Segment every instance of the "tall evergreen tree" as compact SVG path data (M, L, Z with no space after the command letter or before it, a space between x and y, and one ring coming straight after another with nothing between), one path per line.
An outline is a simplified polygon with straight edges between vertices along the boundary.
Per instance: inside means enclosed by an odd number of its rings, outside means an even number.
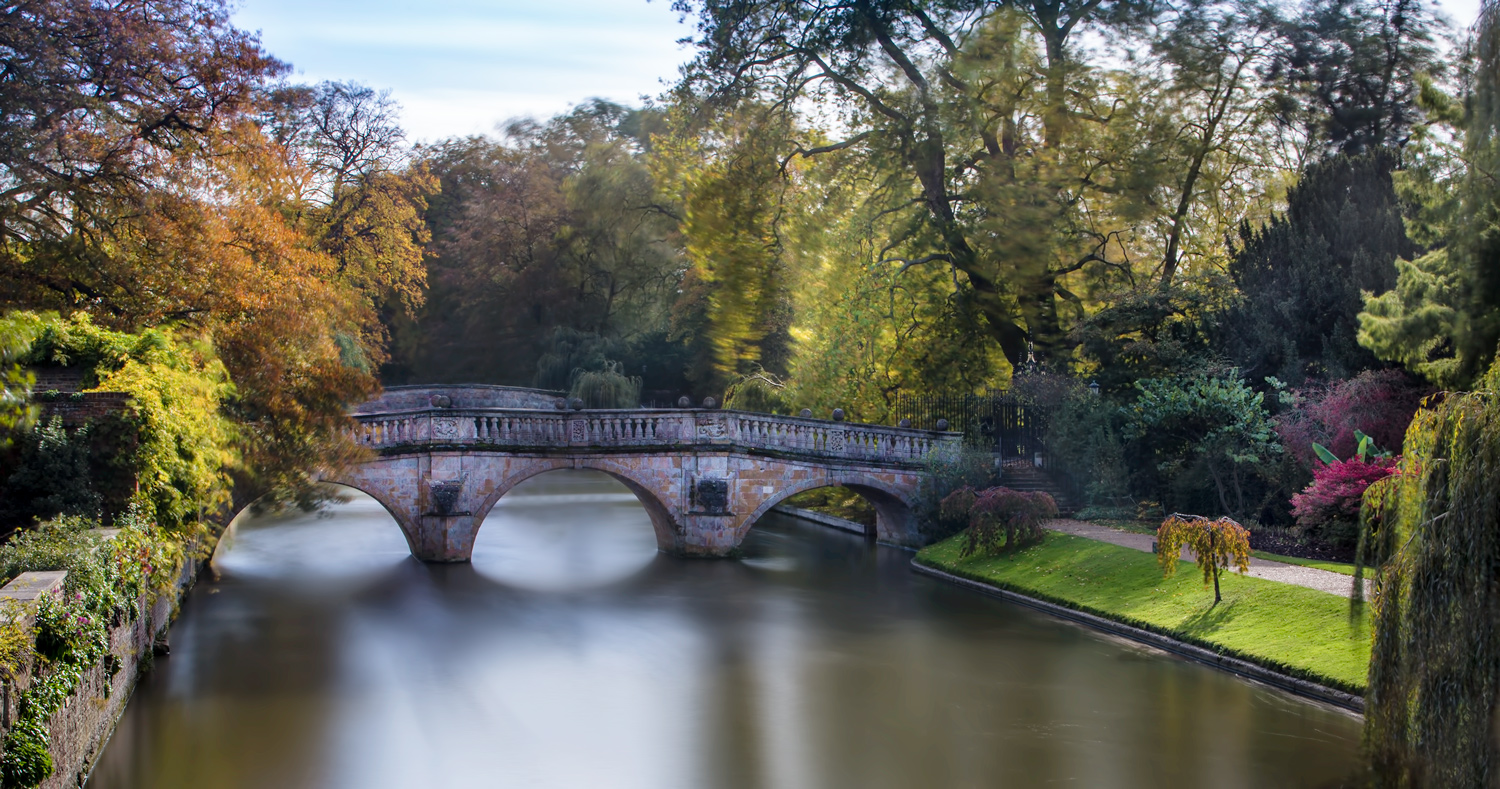
M1338 379L1379 364L1375 356L1356 342L1363 292L1382 293L1396 285L1396 258L1411 256L1415 250L1405 231L1391 173L1397 157L1386 149L1357 156L1338 155L1312 165L1289 193L1286 213L1255 230L1245 224L1229 270L1241 297L1219 326L1218 349L1253 381L1270 375L1298 385L1306 379Z

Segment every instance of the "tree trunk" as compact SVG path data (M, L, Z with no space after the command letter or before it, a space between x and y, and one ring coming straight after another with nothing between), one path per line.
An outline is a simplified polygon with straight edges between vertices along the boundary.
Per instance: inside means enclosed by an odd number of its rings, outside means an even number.
M1212 570L1215 595L1215 606L1221 601L1221 597L1219 579L1219 568L1216 558L1216 531L1213 524L1210 522L1207 526L1210 535L1209 548L1209 557L1204 557L1200 556L1199 561L1209 560Z

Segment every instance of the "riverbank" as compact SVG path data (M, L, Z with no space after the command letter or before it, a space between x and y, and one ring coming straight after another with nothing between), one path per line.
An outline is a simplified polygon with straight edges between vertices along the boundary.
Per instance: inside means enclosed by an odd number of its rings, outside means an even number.
M164 587L144 591L105 628L96 653L79 644L44 663L25 647L12 643L7 646L28 657L0 683L0 735L5 749L20 746L19 757L0 749L6 767L5 786L38 786L42 789L62 789L84 785L113 733L141 675L149 669L154 653L167 650L166 634L187 591L193 587L217 538L212 530L187 546L182 564ZM38 603L43 596L62 596L69 570L24 571L0 589L9 637L30 641L38 637ZM43 708L40 731L28 719L27 704L47 703ZM102 545L110 545L120 532L119 528L80 533L98 535ZM10 736L15 728L28 734L19 740ZM122 561L117 553L111 560Z
M1230 573L1221 579L1224 600L1215 606L1211 591L1205 590L1195 564L1183 561L1174 577L1164 578L1153 554L1063 533L1049 532L1045 543L1008 555L959 557L959 536L921 550L913 564L1168 638L1216 655L1237 659L1298 681L1310 682L1350 696L1350 708L1363 693L1370 653L1368 609L1351 619L1348 600L1328 593Z

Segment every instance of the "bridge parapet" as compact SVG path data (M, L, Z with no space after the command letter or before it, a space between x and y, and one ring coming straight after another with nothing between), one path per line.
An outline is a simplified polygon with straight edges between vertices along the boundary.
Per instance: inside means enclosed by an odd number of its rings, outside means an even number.
M510 451L688 449L692 447L738 449L754 453L910 466L923 464L930 456L949 457L958 451L961 434L757 413L706 409L642 409L553 412L530 409L483 409L433 408L381 413L356 413L355 440L373 449L393 451L447 447L502 448Z

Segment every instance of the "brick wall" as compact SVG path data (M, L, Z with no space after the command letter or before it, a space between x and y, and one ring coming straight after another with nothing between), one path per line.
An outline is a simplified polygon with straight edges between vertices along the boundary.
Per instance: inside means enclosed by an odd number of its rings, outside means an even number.
M90 392L85 393L60 394L53 400L40 403L41 409L40 417L43 422L59 416L64 424L71 427L124 411L129 401L129 395L121 392Z

